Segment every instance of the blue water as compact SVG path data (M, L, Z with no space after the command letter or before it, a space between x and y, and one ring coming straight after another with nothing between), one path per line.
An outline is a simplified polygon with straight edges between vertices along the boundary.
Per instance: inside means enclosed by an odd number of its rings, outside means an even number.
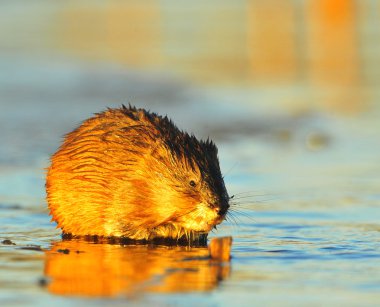
M79 86L88 82L89 69L83 66L56 67L53 74L32 63L13 63L15 69L23 71L24 81L1 79L0 122L1 139L0 156L0 241L10 239L15 245L0 244L0 306L36 305L91 306L111 305L195 306L378 306L380 302L380 152L378 110L350 117L312 112L302 115L272 110L263 112L263 105L236 101L234 97L245 97L246 102L260 96L261 92L238 87L226 89L187 87L169 79L157 87L154 78L147 83L143 76L121 75L112 67L95 69L99 87L116 76L122 80L113 87L118 97L109 92L103 96L91 95L93 89ZM202 137L210 136L218 144L222 168L230 194L236 194L229 221L224 222L210 237L229 235L233 236L232 257L230 263L211 263L204 259L205 249L107 245L82 242L62 242L59 231L51 221L46 207L44 187L44 168L49 164L49 157L59 145L62 135L74 128L84 119L108 106L118 106L122 100L168 115L182 128L192 131ZM34 85L20 92L15 89L34 82L43 88L38 91ZM127 86L130 78L138 80L133 86ZM41 79L50 81L42 87Z

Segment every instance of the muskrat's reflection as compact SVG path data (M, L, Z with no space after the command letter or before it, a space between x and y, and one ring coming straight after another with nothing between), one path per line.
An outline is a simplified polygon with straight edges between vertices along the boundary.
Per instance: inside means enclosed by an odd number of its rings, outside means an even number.
M187 247L151 246L143 245L126 245L96 244L84 241L71 240L67 241L56 242L50 250L46 252L45 274L51 281L48 287L49 291L56 294L69 295L101 296L132 295L147 292L168 292L205 291L215 288L219 282L228 276L230 269L229 264L222 264L208 259L208 250L204 247L191 248Z

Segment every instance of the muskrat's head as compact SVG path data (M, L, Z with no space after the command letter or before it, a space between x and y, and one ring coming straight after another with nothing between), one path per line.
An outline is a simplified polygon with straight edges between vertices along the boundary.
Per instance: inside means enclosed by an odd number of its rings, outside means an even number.
M228 201L229 199L220 169L217 148L211 140L200 141L194 136L180 130L166 117L162 118L150 113L146 113L142 116L154 126L153 133L149 132L149 147L140 161L144 169L139 176L138 174L132 175L140 177L135 188L140 190L138 202L140 208L146 208L145 204L149 204L149 211L141 212L137 219L143 216L150 220L153 215L155 220L150 223L150 232L155 232L154 236L173 237L178 237L196 234L207 233L224 220L229 207ZM139 128L139 135L146 134Z
M164 224L173 226L177 232L194 233L207 233L224 220L229 207L229 198L220 169L216 145L211 140L200 141L193 136L179 130L168 120L164 117L159 124L160 136L145 161L152 177L150 182L152 194L151 198L156 204L164 220Z

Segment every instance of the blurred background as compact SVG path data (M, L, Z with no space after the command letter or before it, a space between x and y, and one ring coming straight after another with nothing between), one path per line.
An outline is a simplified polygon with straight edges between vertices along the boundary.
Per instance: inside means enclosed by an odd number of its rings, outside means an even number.
M202 306L262 304L269 306L319 305L372 306L379 302L380 284L379 248L380 166L380 0L212 0L208 1L138 0L34 0L0 1L0 239L10 239L17 247L0 245L4 253L0 254L0 300L13 305L34 303L41 306L59 302L71 306L73 302L49 295L34 282L44 275L44 259L38 251L21 250L17 246L37 245L49 250L54 243L61 244L60 233L50 221L45 200L44 178L50 155L56 151L64 134L72 130L95 112L129 103L170 117L177 125L201 138L211 137L218 145L221 166L229 193L238 195L232 218L210 236L232 235L234 239L231 277L209 295L192 294L188 304L200 302ZM183 296L167 295L160 298L162 306L183 302ZM171 272L162 259L157 261L159 271ZM68 289L72 289L71 280L63 278L50 278L68 283ZM114 255L111 251L105 253L108 264ZM157 299L148 295L145 305ZM115 280L105 277L105 284ZM53 256L62 259L52 249ZM48 282L43 278L40 287ZM178 292L174 286L169 292Z
M164 0L40 1L2 1L0 5L0 127L1 135L0 166L3 170L12 165L47 167L49 157L59 145L61 136L76 127L81 121L106 107L114 107L129 103L171 116L179 127L193 132L200 137L210 137L218 142L227 141L227 145L221 146L221 156L225 169L235 168L231 175L251 164L250 174L267 168L261 154L272 157L268 164L279 167L291 148L319 149L326 146L339 132L351 138L351 150L339 145L347 154L347 160L359 158L349 151L358 147L354 143L377 135L380 91L380 65L379 2L368 0L296 0L194 1L188 2ZM374 138L361 152L365 155L379 147ZM228 146L236 147L236 141L245 140L233 154L228 154ZM3 184L3 195L14 189L7 186L8 179ZM281 147L271 147L275 143Z

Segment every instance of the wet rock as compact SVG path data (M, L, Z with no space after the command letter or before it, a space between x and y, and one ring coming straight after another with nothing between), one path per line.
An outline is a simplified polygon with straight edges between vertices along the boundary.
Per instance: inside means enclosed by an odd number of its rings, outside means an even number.
M1 243L5 245L17 245L15 243L8 239L6 239L1 242Z

